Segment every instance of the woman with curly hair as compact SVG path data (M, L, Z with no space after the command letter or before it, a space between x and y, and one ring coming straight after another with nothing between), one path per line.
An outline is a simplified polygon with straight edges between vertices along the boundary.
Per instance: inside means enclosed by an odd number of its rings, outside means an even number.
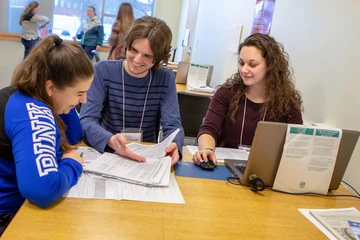
M248 37L239 45L238 52L238 58L239 68L237 73L236 73L218 88L211 101L203 123L199 130L198 139L199 151L193 155L193 163L198 164L209 159L216 163L216 157L214 153L214 147L223 147L236 148L239 146L251 146L257 125L258 121L268 121L299 124L303 124L302 115L302 101L300 92L296 90L292 77L292 70L289 64L289 59L288 54L284 51L284 47L273 38L267 35L256 33Z

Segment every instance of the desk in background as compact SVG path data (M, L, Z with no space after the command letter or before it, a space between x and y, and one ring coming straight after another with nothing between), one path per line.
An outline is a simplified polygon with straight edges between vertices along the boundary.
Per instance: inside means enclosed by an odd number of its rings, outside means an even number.
M86 199L64 198L49 208L41 209L26 200L4 233L1 239L106 239L110 240L121 239L259 239L327 239L323 233L319 230L296 209L301 208L332 208L357 207L360 211L360 203L358 199L347 197L301 196L280 193L268 190L256 194L245 187L232 185L224 181L181 177L175 177L184 197L186 204L173 204L95 199ZM185 146L183 153L184 161L191 161L191 155ZM350 194L347 190L342 186L333 194Z
M174 70L177 71L178 69L178 64L169 64L165 65L162 67L167 68L174 71Z
M186 85L184 84L176 84L177 93L178 92L184 92L197 95L205 95L210 97L215 93L203 92L195 91L187 89Z

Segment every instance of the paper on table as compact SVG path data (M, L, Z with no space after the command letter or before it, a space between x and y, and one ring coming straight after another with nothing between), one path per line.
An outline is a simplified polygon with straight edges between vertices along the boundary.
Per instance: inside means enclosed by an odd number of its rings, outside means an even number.
M351 232L351 230L350 227L347 222L348 218L349 217L354 213L359 213L357 209L355 208L340 208L336 209L297 209L309 220L331 240L336 240L340 239L351 240L355 238L355 237L352 238L348 237L347 239L345 232ZM328 222L333 222L334 226L342 226L340 227L333 227L338 229L334 231L339 231L340 236L336 237L330 230L311 214L311 213L315 213L313 212L322 213L325 217L326 215L331 216L332 220ZM344 214L348 215L344 218ZM346 229L350 230L350 231L346 231L345 229ZM338 214L338 216L335 215Z
M215 89L208 86L195 87L189 86L191 85L186 85L187 89L193 91L205 92L212 93L216 90Z
M182 195L175 178L171 173L170 178L169 187L154 187L142 186L126 182L104 179L94 178L84 173L79 179L77 184L70 189L63 197L80 198L111 199L120 200L130 200L154 202L175 203L184 204L185 202Z
M146 145L134 142L126 145L130 151L141 156L145 158L147 163L151 163L158 160L158 158L165 157L166 153L165 149L171 144L176 136L180 130L179 128L172 133L165 139L160 143L152 145Z
M350 221L348 221L349 225L350 225L351 229L354 234L356 238L356 240L360 240L360 222Z
M128 159L122 156L116 154L108 153L104 153L93 162L89 164L84 167L84 172L103 176L108 178L112 178L139 184L152 185L168 184L170 174L171 162L171 157L166 157L155 160L149 163L143 163Z
M83 154L83 156L82 156L84 160L84 166L89 163L93 161L102 154L93 148L91 147L89 147L79 146L76 151L80 154Z
M84 167L84 172L99 175L108 178L112 178L139 184L143 184L153 186L167 186L169 182L171 163L171 157L165 157L166 153L165 149L170 145L180 129L177 129L164 140L161 143L153 145L145 145L136 143L128 145L129 149L135 153L146 158L146 163L142 163L129 159L117 154L107 153L103 154L94 161Z
M226 148L219 147L215 148L215 154L218 162L224 162L224 159L231 159L248 160L249 152L245 150L241 149L227 148ZM186 147L188 148L192 155L196 153L198 150L198 146L194 146L188 145Z

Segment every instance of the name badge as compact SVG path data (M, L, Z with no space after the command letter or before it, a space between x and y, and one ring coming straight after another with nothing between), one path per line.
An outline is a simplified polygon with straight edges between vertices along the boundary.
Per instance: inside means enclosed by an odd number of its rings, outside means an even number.
M143 141L142 134L142 130L138 128L126 128L122 130L121 129L121 134L124 136L127 141L137 142L141 142Z

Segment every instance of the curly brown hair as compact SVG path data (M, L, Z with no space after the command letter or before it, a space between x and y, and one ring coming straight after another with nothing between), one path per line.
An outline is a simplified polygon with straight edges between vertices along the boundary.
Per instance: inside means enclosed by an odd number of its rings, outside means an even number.
M125 36L125 49L126 51L131 47L134 40L142 38L147 38L150 44L150 47L153 52L154 56L154 66L157 70L161 70L160 62L167 64L170 56L171 56L170 51L171 49L172 33L170 29L166 23L162 20L157 18L148 16L143 17L135 20L131 27L128 31Z
M240 44L237 52L239 61L240 52L244 46L249 46L255 47L261 51L263 57L265 58L268 69L265 82L265 92L264 103L260 110L261 114L261 119L263 119L266 111L266 119L268 120L277 121L282 116L290 114L292 108L293 108L303 111L302 101L300 92L295 89L295 85L293 81L293 73L292 69L289 65L289 56L284 50L283 45L268 35L257 33L255 33L246 38L243 43ZM244 83L239 71L232 75L222 86L227 88L231 88L236 85L238 88L230 104L228 115L234 122L236 112L237 112L240 100L244 98L248 87Z

